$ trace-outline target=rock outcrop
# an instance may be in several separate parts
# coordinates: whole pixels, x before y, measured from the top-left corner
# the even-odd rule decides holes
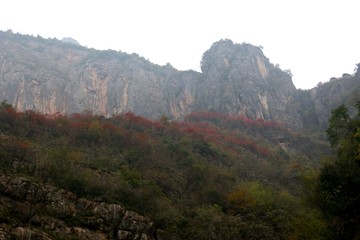
[[[293,84],[290,73],[275,66],[265,57],[260,47],[249,44],[236,44],[229,40],[222,40],[213,44],[209,50],[204,53],[201,65],[202,73],[191,71],[178,71],[169,64],[165,66],[156,65],[135,54],[112,51],[100,51],[62,42],[55,39],[46,39],[15,34],[8,32],[0,32],[0,101],[6,100],[19,110],[34,110],[49,114],[58,113],[68,114],[89,110],[96,114],[107,116],[131,111],[135,114],[158,120],[163,114],[173,119],[180,119],[192,111],[213,111],[237,115],[244,115],[254,119],[258,118],[285,123],[292,128],[298,129],[309,126],[318,127],[325,126],[332,108],[346,100],[353,89],[359,89],[360,83],[359,75],[345,75],[341,78],[308,91],[297,90]],[[359,100],[359,96],[353,93],[351,97]]]
[[[48,185],[38,184],[22,177],[17,177],[4,174],[0,174],[0,218],[0,239],[85,239],[120,239],[133,240],[170,239],[165,232],[156,228],[154,222],[150,219],[134,212],[127,210],[122,205],[91,201],[83,198],[79,198],[73,193]]]
[[[50,114],[58,112],[63,113],[72,113],[90,110],[94,113],[106,116],[132,111],[137,114],[151,118],[157,118],[164,114],[168,115],[174,118],[178,118],[189,112],[194,102],[194,94],[195,90],[193,84],[200,74],[195,72],[179,72],[170,66],[162,67],[151,63],[135,54],[130,55],[125,53],[112,51],[99,51],[65,43],[55,40],[50,40],[6,33],[0,33],[0,100],[5,99],[19,110],[35,110]]]
[[[202,85],[206,91],[201,92],[201,106],[206,110],[223,112],[235,115],[242,115],[247,116],[253,119],[257,118],[278,121],[286,123],[293,127],[301,127],[300,115],[294,107],[298,101],[297,91],[291,80],[291,76],[273,65],[269,61],[264,55],[260,48],[246,43],[240,44],[235,44],[229,40],[223,40],[214,44],[209,50],[204,53],[201,66],[204,77]]]
[[[354,75],[347,74],[343,74],[341,78],[333,78],[328,82],[320,84],[317,87],[310,90],[308,92],[312,101],[314,111],[313,115],[316,116],[316,121],[322,126],[326,125],[331,115],[331,111],[340,105],[343,104],[347,105],[351,111],[351,112],[355,112],[354,109],[355,104],[360,101],[360,66],[358,63],[358,68]]]

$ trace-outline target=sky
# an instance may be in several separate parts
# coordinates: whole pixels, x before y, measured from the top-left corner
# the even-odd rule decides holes
[[[5,31],[9,29],[16,33],[60,39],[71,36],[84,46],[101,50],[110,49],[130,53],[136,53],[154,63],[161,65],[169,64],[180,70],[190,70],[200,71],[200,63],[202,55],[213,43],[222,39],[230,39],[237,44],[244,42],[263,47],[263,51],[272,64],[279,64],[281,69],[291,70],[296,88],[307,89],[314,87],[320,82],[327,82],[332,77],[341,77],[343,73],[353,74],[356,64],[360,62],[360,46],[359,17],[360,1],[355,0],[207,0],[62,0],[0,0],[0,30]]]

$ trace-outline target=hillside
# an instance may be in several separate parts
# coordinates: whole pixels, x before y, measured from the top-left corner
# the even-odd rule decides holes
[[[294,129],[317,129],[325,127],[332,108],[353,98],[359,100],[358,91],[360,84],[358,71],[353,75],[345,74],[340,78],[306,91],[296,89],[291,80],[291,73],[273,65],[260,48],[247,43],[237,44],[229,40],[221,40],[215,43],[204,53],[201,65],[202,73],[191,71],[178,71],[170,65],[162,66],[156,65],[137,55],[112,50],[100,51],[53,39],[46,39],[5,32],[0,32],[0,100],[6,100],[20,111],[33,110],[48,114],[60,113],[69,114],[89,110],[96,114],[107,116],[125,113],[131,111],[137,115],[155,120],[165,115],[174,120],[182,119],[191,112],[209,111],[258,119],[281,122]]]
[[[175,70],[171,65],[159,66],[137,55],[112,50],[100,51],[80,46],[72,39],[61,41],[4,32],[0,32],[0,239],[18,239],[31,236],[44,239],[275,239],[320,239],[324,236],[326,222],[314,204],[314,187],[321,162],[327,162],[335,155],[325,138],[325,131],[332,110],[342,104],[349,106],[349,116],[357,111],[353,107],[360,98],[360,75],[359,64],[354,74],[346,74],[309,90],[296,89],[291,80],[291,73],[272,64],[259,47],[246,43],[238,44],[228,40],[220,40],[202,55],[201,72]]]
[[[134,239],[141,234],[159,239],[254,239],[302,239],[320,234],[319,219],[315,211],[303,204],[304,191],[301,187],[303,177],[310,171],[318,166],[320,158],[330,153],[329,146],[312,138],[289,131],[281,123],[258,120],[212,112],[200,112],[187,115],[183,121],[170,122],[165,116],[159,121],[153,121],[128,113],[107,118],[86,112],[69,116],[59,115],[46,115],[32,111],[18,112],[4,101],[0,110],[0,162],[1,176],[0,187],[2,199],[1,205],[2,233],[17,236],[22,233],[42,234],[50,239],[62,233],[65,240],[77,235],[110,239],[116,235],[118,239]],[[15,205],[25,210],[17,212]],[[131,218],[134,225],[126,225]],[[115,220],[112,214],[119,214]],[[149,216],[151,220],[138,214]]]

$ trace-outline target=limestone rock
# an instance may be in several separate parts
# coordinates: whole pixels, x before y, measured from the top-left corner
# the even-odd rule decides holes
[[[360,74],[345,74],[338,80],[334,80],[307,91],[296,89],[292,81],[290,72],[281,70],[278,66],[273,65],[260,48],[247,43],[237,44],[229,40],[222,40],[215,43],[204,53],[201,64],[202,73],[191,71],[178,71],[169,65],[161,66],[154,64],[135,54],[112,51],[99,51],[72,44],[67,44],[55,39],[45,39],[4,32],[0,32],[0,101],[6,100],[19,110],[34,110],[49,114],[61,113],[66,114],[76,113],[89,110],[96,114],[107,116],[129,112],[155,120],[165,115],[171,119],[180,119],[192,111],[213,111],[235,115],[244,115],[253,119],[259,118],[283,123],[292,128],[298,129],[310,126],[314,128],[324,127],[330,114],[331,109],[347,101],[359,100]]]
[[[32,182],[27,179],[4,174],[0,174],[0,220],[6,223],[0,225],[0,239],[43,239],[56,239],[55,237],[78,239],[141,239],[145,240],[158,239],[156,235],[158,233],[164,234],[161,230],[157,230],[152,220],[135,212],[126,210],[123,206],[104,202],[97,202],[79,198],[74,194],[65,190],[48,185],[43,185]]]
[[[223,40],[213,44],[209,50],[204,53],[202,61],[202,71],[205,76],[202,85],[207,91],[202,92],[201,103],[202,107],[209,111],[222,112],[235,115],[243,115],[254,119],[258,118],[286,123],[292,127],[298,128],[302,127],[300,116],[297,112],[295,107],[298,100],[297,90],[293,84],[290,75],[271,64],[262,52],[260,48],[246,43],[240,44],[235,44],[229,40]]]

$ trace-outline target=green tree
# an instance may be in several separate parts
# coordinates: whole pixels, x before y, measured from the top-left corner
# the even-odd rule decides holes
[[[360,103],[357,104],[358,112],[356,116],[351,117],[347,108],[343,105],[334,110],[329,121],[329,126],[327,130],[328,137],[332,147],[337,151],[337,155],[335,159],[323,166],[320,172],[316,187],[316,202],[319,207],[328,221],[329,228],[328,232],[329,234],[328,238],[337,239],[357,239],[360,235],[360,142]]]
[[[348,111],[347,107],[344,105],[339,106],[339,107],[332,111],[332,114],[329,121],[329,126],[327,130],[327,132],[328,138],[332,147],[337,147],[339,144],[340,140],[345,139],[348,137],[346,136],[352,132],[348,130],[350,126],[349,121],[351,120]]]
[[[0,104],[0,109],[7,109],[12,108],[12,105],[7,102],[7,100],[3,100]]]

